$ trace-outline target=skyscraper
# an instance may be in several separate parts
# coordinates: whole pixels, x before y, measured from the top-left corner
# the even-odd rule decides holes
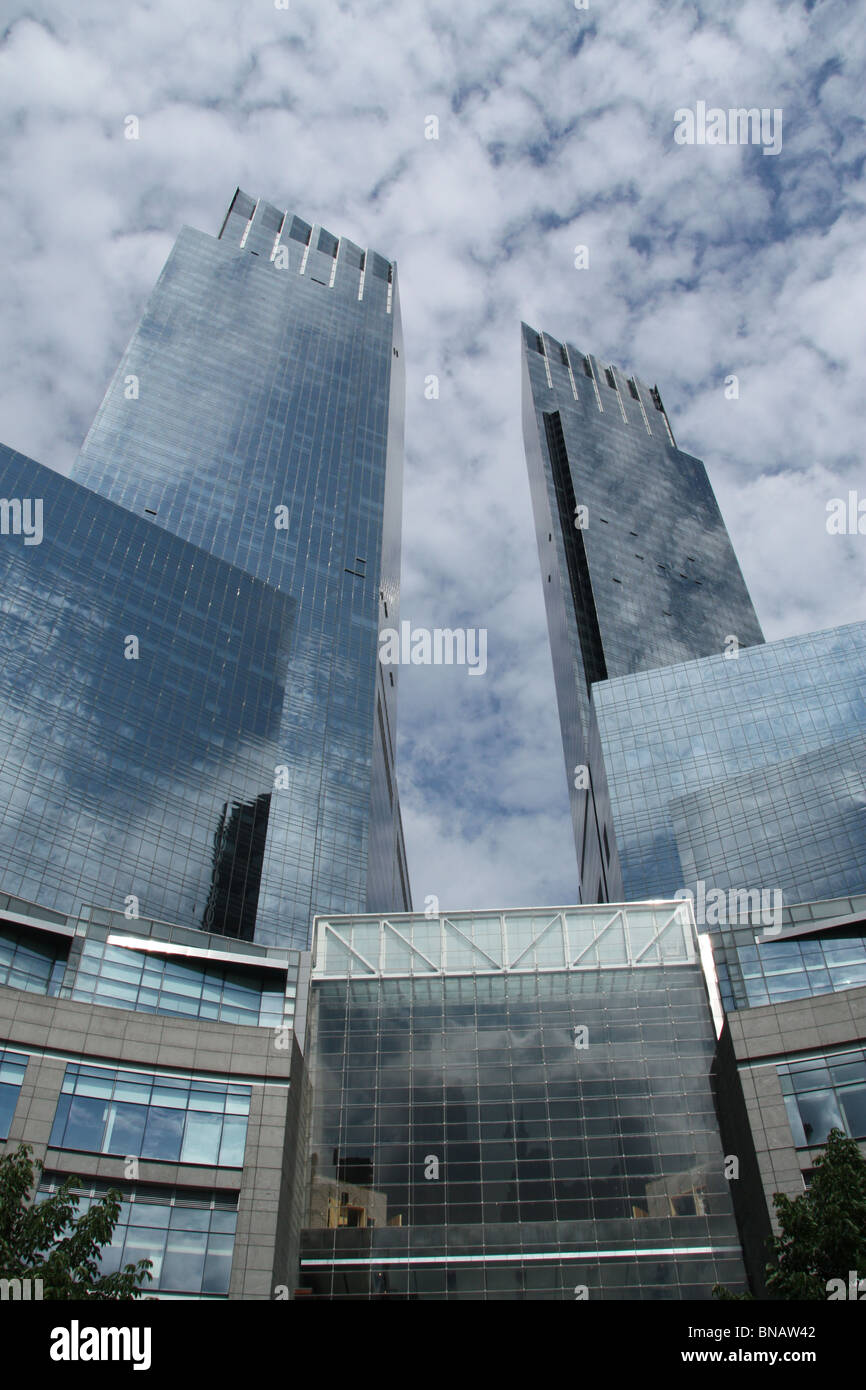
[[[218,238],[184,227],[124,355],[67,482],[9,454],[4,496],[43,498],[45,535],[41,546],[4,546],[5,563],[25,567],[14,589],[17,615],[0,636],[9,643],[7,733],[0,746],[0,773],[16,788],[0,813],[0,887],[67,912],[88,900],[119,907],[131,896],[143,914],[268,944],[305,947],[315,910],[406,910],[410,901],[394,765],[397,672],[378,663],[378,632],[398,618],[404,376],[396,269],[390,261],[237,190]],[[36,707],[21,690],[37,659],[26,633],[36,637],[43,678],[31,687],[64,731],[63,747],[21,733]],[[64,682],[43,679],[47,661],[66,672]]]
[[[150,1256],[157,1297],[260,1299],[292,1297],[304,1206],[304,1044],[312,919],[315,910],[403,910],[410,900],[394,768],[396,681],[378,662],[378,630],[398,620],[404,366],[395,267],[388,260],[237,191],[218,237],[182,230],[69,479],[0,445],[0,1150],[28,1142],[44,1165],[43,1194],[86,1167],[85,1206],[113,1186],[122,1196],[121,1214],[102,1269]]]
[[[732,637],[741,648],[763,642],[763,636],[702,462],[677,448],[658,390],[524,324],[522,329],[524,434],[579,866],[582,901],[620,900],[623,886],[597,724],[591,698],[592,687],[599,681],[722,652]]]
[[[866,778],[866,623],[765,643],[701,462],[677,450],[659,392],[524,326],[524,425],[566,760],[589,763],[589,790],[571,793],[584,894],[612,888],[598,869],[610,857],[624,901],[689,896],[694,904],[704,960],[719,1034],[712,1069],[720,1130],[751,1288],[763,1292],[773,1193],[802,1194],[832,1125],[866,1145]]]

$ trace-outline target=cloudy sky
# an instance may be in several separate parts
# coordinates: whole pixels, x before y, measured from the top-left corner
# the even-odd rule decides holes
[[[244,0],[7,2],[0,51],[4,311],[0,325],[0,440],[66,472],[181,224],[216,233],[235,185],[398,260],[408,375],[402,615],[417,625],[488,628],[488,674],[470,679],[465,669],[406,668],[401,676],[400,779],[415,904],[436,893],[443,908],[575,901],[576,873],[541,588],[520,430],[519,319],[659,383],[680,446],[704,458],[769,639],[866,617],[866,535],[828,535],[826,502],[853,489],[865,500],[863,363],[866,359],[866,141],[862,12],[852,0],[728,0],[728,4],[609,0],[450,4]],[[759,146],[676,144],[674,111],[697,105],[782,109],[782,152],[766,157]],[[424,378],[439,375],[440,399],[425,400]],[[140,139],[124,139],[126,116],[139,117]],[[588,247],[589,268],[575,269],[575,246]],[[728,374],[739,378],[738,400],[724,394]]]

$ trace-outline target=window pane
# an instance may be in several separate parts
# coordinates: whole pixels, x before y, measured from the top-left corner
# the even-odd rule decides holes
[[[188,1113],[182,1152],[182,1161],[188,1163],[202,1163],[217,1166],[219,1159],[219,1150],[223,1116],[200,1111]]]
[[[148,1117],[141,1152],[143,1156],[176,1161],[180,1155],[183,1131],[184,1112],[163,1107],[152,1106],[148,1111]]]
[[[233,1248],[233,1237],[229,1235],[211,1235],[209,1240],[202,1288],[202,1292],[212,1294],[228,1294]]]
[[[866,1086],[844,1088],[839,1094],[847,1122],[848,1131],[851,1136],[857,1138],[866,1136]]]
[[[806,1094],[802,1094],[797,1097],[807,1143],[812,1146],[824,1143],[831,1128],[835,1127],[844,1130],[845,1126],[834,1094],[830,1091],[817,1091]]]
[[[204,1269],[207,1236],[203,1234],[180,1231],[170,1231],[168,1240],[161,1281],[161,1287],[168,1290],[197,1292],[201,1291]]]
[[[127,1155],[137,1155],[141,1153],[141,1145],[147,1111],[144,1106],[113,1102],[108,1108],[108,1123],[103,1148],[103,1152]]]
[[[98,1152],[102,1151],[102,1144],[107,1108],[105,1101],[75,1096],[70,1099],[69,1113],[62,1142],[64,1147]]]
[[[0,1084],[0,1138],[6,1138],[15,1110],[20,1089],[17,1085]]]
[[[221,1165],[239,1167],[243,1166],[247,1125],[247,1117],[239,1117],[227,1116],[224,1121],[223,1126],[222,1142],[220,1150],[219,1161]]]

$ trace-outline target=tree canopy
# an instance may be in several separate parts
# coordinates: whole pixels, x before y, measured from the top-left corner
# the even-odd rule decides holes
[[[43,1171],[42,1162],[31,1159],[31,1147],[21,1144],[15,1151],[0,1156],[0,1279],[41,1279],[43,1300],[128,1300],[143,1296],[142,1280],[150,1279],[151,1261],[146,1259],[109,1274],[100,1274],[99,1263],[102,1247],[109,1244],[120,1213],[121,1199],[115,1190],[92,1202],[86,1211],[78,1215],[80,1198],[73,1189],[78,1179],[69,1176],[55,1192],[38,1200],[31,1200]]]

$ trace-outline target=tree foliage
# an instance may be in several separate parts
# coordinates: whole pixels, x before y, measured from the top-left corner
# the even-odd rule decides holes
[[[31,1199],[44,1168],[40,1160],[31,1160],[31,1147],[21,1144],[15,1151],[0,1156],[0,1279],[42,1279],[42,1297],[47,1300],[125,1300],[139,1298],[144,1291],[140,1286],[143,1279],[150,1279],[151,1261],[145,1259],[110,1274],[100,1274],[99,1261],[102,1247],[110,1243],[120,1212],[120,1195],[113,1190],[91,1204],[88,1210],[78,1215],[80,1197],[72,1190],[78,1179],[68,1177],[56,1192],[37,1202]]]
[[[837,1129],[830,1131],[824,1150],[817,1159],[809,1189],[793,1199],[776,1192],[773,1200],[781,1232],[771,1240],[766,1275],[768,1297],[780,1300],[827,1300],[830,1280],[843,1280],[847,1286],[850,1273],[866,1279],[866,1163],[856,1142]],[[717,1285],[714,1293],[721,1298],[742,1298]]]

